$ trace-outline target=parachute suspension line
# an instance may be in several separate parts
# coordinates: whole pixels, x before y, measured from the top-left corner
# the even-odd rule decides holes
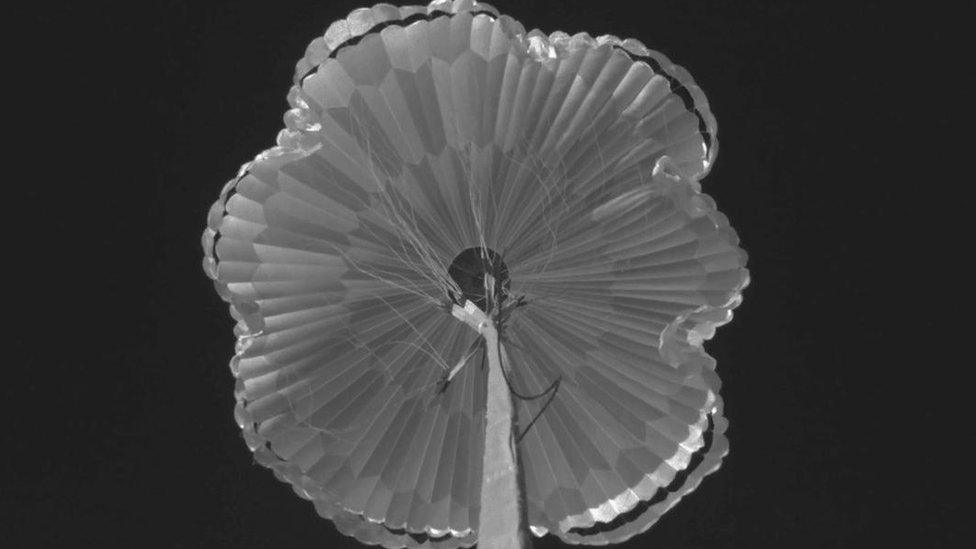
[[[521,400],[526,401],[534,400],[542,397],[548,394],[558,386],[561,380],[561,376],[557,377],[546,389],[541,392],[534,395],[524,395],[517,391],[515,389],[512,384],[507,372],[503,365],[502,372],[509,390],[512,394]],[[499,355],[501,355],[500,348],[500,341],[499,344]]]
[[[524,395],[515,390],[502,359],[501,371],[510,392],[517,398],[523,401],[528,401],[535,400],[544,396],[549,395],[545,403],[539,411],[534,415],[532,419],[522,432],[518,434],[515,440],[516,444],[520,442],[551,403],[557,392],[561,382],[561,376],[559,376],[543,391],[534,395]],[[498,354],[501,360],[502,355],[500,347],[500,338],[496,343],[498,346]]]
[[[558,391],[561,381],[560,375],[544,390],[536,395],[526,395],[516,390],[508,374],[508,369],[505,365],[500,345],[504,332],[504,325],[513,310],[526,304],[524,296],[519,296],[507,308],[499,304],[497,311],[492,308],[496,330],[499,336],[496,342],[500,363],[500,368],[509,391],[517,398],[523,401],[531,401],[549,395],[545,403],[528,424],[517,436],[515,440],[516,444],[520,442],[551,403]],[[485,276],[486,292],[489,284],[494,285],[494,279],[490,276]]]

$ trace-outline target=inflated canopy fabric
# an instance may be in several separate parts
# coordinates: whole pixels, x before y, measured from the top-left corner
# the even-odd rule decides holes
[[[536,536],[551,532],[572,543],[616,543],[644,530],[718,465],[728,449],[715,364],[700,344],[729,319],[749,278],[737,236],[698,185],[716,157],[716,126],[703,95],[685,71],[634,40],[525,31],[519,23],[482,3],[450,1],[403,8],[384,5],[355,11],[313,42],[299,63],[279,144],[243,166],[212,208],[203,240],[205,268],[237,321],[238,345],[230,367],[236,379],[236,418],[255,457],[351,537],[388,546],[468,547],[477,541],[487,370],[477,333],[450,315],[448,266],[461,250],[481,246],[500,253],[509,270],[511,308],[501,334],[513,390],[535,395],[560,379],[553,401],[515,399],[522,437],[519,446],[528,522]],[[463,364],[443,392],[437,383],[459,363]]]

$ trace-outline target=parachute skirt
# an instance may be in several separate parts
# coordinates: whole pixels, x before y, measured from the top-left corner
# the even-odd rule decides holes
[[[212,207],[203,237],[204,267],[236,320],[235,417],[254,456],[347,535],[387,547],[464,547],[477,541],[485,418],[487,360],[475,333],[449,314],[454,286],[446,270],[459,251],[480,246],[500,253],[508,267],[512,308],[501,333],[512,388],[524,394],[539,394],[559,380],[553,399],[517,400],[519,454],[528,526],[535,535],[554,534],[569,543],[616,543],[643,532],[720,464],[728,449],[715,363],[701,347],[718,326],[729,321],[749,278],[735,231],[698,186],[717,154],[716,124],[702,93],[684,70],[634,40],[530,31],[483,3],[448,1],[402,8],[383,4],[355,11],[314,40],[299,62],[279,143],[243,166]],[[457,374],[439,391],[448,371]]]

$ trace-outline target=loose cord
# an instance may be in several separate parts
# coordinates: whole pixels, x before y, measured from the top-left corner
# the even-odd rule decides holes
[[[507,373],[507,368],[505,367],[503,355],[500,344],[501,339],[500,334],[496,339],[496,344],[502,373],[510,392],[518,398],[524,401],[529,401],[537,399],[549,394],[549,397],[543,406],[534,416],[528,425],[516,438],[516,445],[520,442],[551,403],[555,396],[560,385],[562,376],[558,376],[545,390],[535,395],[527,396],[516,391]]]

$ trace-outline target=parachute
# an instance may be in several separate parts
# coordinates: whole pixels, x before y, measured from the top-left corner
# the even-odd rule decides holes
[[[729,320],[749,279],[736,233],[699,185],[717,156],[717,125],[703,94],[687,72],[634,39],[532,31],[486,4],[456,0],[399,8],[384,4],[355,11],[314,40],[298,63],[278,143],[243,166],[212,207],[203,236],[204,268],[236,321],[235,418],[254,457],[345,533],[365,543],[396,547],[466,547],[478,542],[489,376],[489,341],[457,316],[463,309],[491,319],[513,411],[512,437],[518,456],[525,524],[537,537],[550,533],[569,543],[617,543],[645,530],[719,465],[728,448],[715,362],[701,345]]]

